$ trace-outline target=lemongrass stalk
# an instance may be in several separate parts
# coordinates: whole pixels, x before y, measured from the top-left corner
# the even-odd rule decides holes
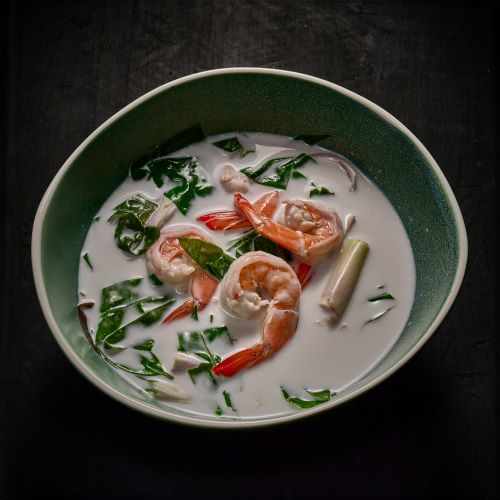
[[[163,197],[161,198],[158,208],[152,213],[147,222],[147,226],[150,226],[162,228],[168,221],[172,216],[176,210],[176,206],[169,198]]]
[[[347,238],[344,242],[339,254],[335,262],[324,290],[320,298],[320,306],[330,311],[333,315],[332,319],[337,322],[342,315],[351,297],[357,282],[369,250],[368,244],[363,240],[352,238]]]
[[[178,372],[184,372],[191,368],[200,365],[200,359],[185,353],[181,352],[177,352],[174,359],[174,364],[171,371]]]
[[[150,383],[151,388],[157,398],[170,400],[183,401],[188,401],[191,397],[186,392],[174,383],[162,380],[151,380]]]

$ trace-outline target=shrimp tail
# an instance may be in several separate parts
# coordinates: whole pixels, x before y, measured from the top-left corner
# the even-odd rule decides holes
[[[168,324],[175,320],[183,318],[189,315],[194,311],[195,305],[198,305],[198,310],[202,309],[200,306],[194,299],[189,299],[182,304],[173,311],[163,320],[162,324]]]
[[[300,256],[306,256],[307,252],[305,248],[304,241],[297,232],[285,226],[278,224],[268,217],[260,213],[255,208],[248,200],[239,193],[234,193],[234,203],[237,209],[241,211],[247,218],[255,229],[262,235],[281,246]]]
[[[244,229],[252,227],[251,224],[246,217],[235,211],[222,211],[218,212],[215,212],[204,214],[196,218],[196,220],[205,224],[207,228],[216,231],[231,229]]]
[[[242,370],[249,368],[257,363],[261,362],[269,356],[269,351],[268,347],[265,343],[261,342],[249,348],[244,349],[230,356],[212,368],[212,373],[217,376],[231,377]]]
[[[306,287],[311,280],[314,274],[313,269],[312,271],[312,266],[301,261],[298,265],[293,268],[301,285],[302,291]]]
[[[252,227],[252,225],[245,215],[235,211],[219,211],[201,215],[195,219],[205,224],[210,229],[216,231],[234,229],[247,229]],[[279,191],[274,190],[264,194],[253,205],[255,210],[268,217],[272,216],[279,203]]]

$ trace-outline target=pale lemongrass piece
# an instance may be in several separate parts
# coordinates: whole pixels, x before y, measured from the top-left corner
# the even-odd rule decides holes
[[[356,285],[368,252],[369,248],[368,244],[363,240],[352,238],[347,238],[344,242],[339,254],[335,262],[325,288],[320,298],[320,306],[332,312],[332,321],[338,321],[342,315],[350,299]]]
[[[162,380],[150,380],[151,389],[153,390],[155,397],[162,398],[170,400],[183,401],[188,401],[192,397],[174,383]]]
[[[159,207],[153,212],[147,221],[146,226],[152,226],[162,228],[175,212],[176,206],[171,200],[164,196],[159,203]]]
[[[344,227],[344,235],[347,235],[356,221],[356,216],[353,214],[348,214],[346,217]]]
[[[200,363],[200,359],[182,352],[177,352],[174,359],[174,364],[171,371],[178,372],[184,372],[189,369],[198,366]]]

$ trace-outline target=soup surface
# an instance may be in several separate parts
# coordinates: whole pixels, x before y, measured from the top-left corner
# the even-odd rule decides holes
[[[309,155],[328,152],[320,147],[279,135],[260,133],[230,133],[211,137],[169,154],[169,158],[194,157],[197,161],[197,173],[206,174],[206,180],[201,179],[183,210],[174,207],[173,214],[160,226],[195,225],[229,256],[238,257],[232,243],[252,229],[212,230],[196,219],[202,214],[234,210],[233,195],[220,185],[220,175],[225,165],[254,172],[269,159],[286,158],[269,164],[268,174],[277,173],[276,168],[304,153],[303,164],[293,169],[285,190],[280,190],[280,199],[307,200],[336,211],[347,233],[344,237],[359,239],[369,244],[369,250],[351,298],[339,321],[333,322],[329,311],[318,304],[340,250],[331,251],[324,260],[311,264],[311,280],[301,291],[296,332],[271,358],[229,377],[214,376],[210,370],[221,359],[259,342],[265,310],[252,319],[237,317],[221,307],[220,284],[206,307],[165,324],[163,320],[192,295],[189,282],[172,285],[160,283],[141,248],[149,243],[147,234],[133,256],[127,249],[135,249],[126,236],[134,237],[134,228],[120,226],[116,208],[135,195],[159,205],[169,190],[179,182],[167,176],[155,183],[155,176],[141,174],[127,177],[102,206],[90,227],[82,252],[79,274],[80,301],[95,301],[94,307],[85,308],[89,331],[99,351],[123,376],[166,406],[187,413],[242,419],[287,414],[331,400],[374,367],[386,354],[397,340],[410,314],[415,288],[415,268],[411,247],[401,220],[383,193],[360,172],[356,171],[356,189],[352,190],[347,172],[328,157],[310,159]],[[251,203],[274,188],[249,179],[249,189],[244,195]],[[151,381],[162,380],[181,395],[173,396]],[[179,365],[179,351],[188,356],[187,366]],[[286,253],[290,265],[296,268],[298,258]],[[272,218],[283,221],[281,205]],[[209,183],[214,189],[202,191]],[[174,378],[162,374],[163,370]]]

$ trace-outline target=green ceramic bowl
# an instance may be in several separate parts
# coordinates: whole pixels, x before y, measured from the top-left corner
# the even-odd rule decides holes
[[[58,343],[71,361],[92,383],[117,400],[144,413],[175,422],[210,427],[252,427],[286,422],[330,409],[363,393],[392,374],[413,356],[432,335],[452,305],[463,279],[467,253],[467,240],[463,219],[455,198],[442,172],[429,153],[413,134],[391,115],[371,102],[335,84],[306,75],[271,69],[237,68],[203,72],[168,83],[144,95],[110,118],[79,146],[62,167],[50,185],[41,202],[34,222],[32,242],[32,261],[37,292],[46,319]],[[233,130],[258,131],[287,135],[304,134],[327,134],[332,137],[321,144],[348,157],[384,191],[401,217],[411,241],[416,263],[416,295],[409,320],[401,336],[390,352],[374,369],[332,401],[318,407],[284,416],[224,422],[216,417],[194,417],[175,410],[168,410],[143,395],[122,378],[94,353],[83,336],[76,312],[78,268],[81,249],[93,216],[106,199],[127,175],[129,164],[149,148],[196,123],[201,124],[207,136]]]

